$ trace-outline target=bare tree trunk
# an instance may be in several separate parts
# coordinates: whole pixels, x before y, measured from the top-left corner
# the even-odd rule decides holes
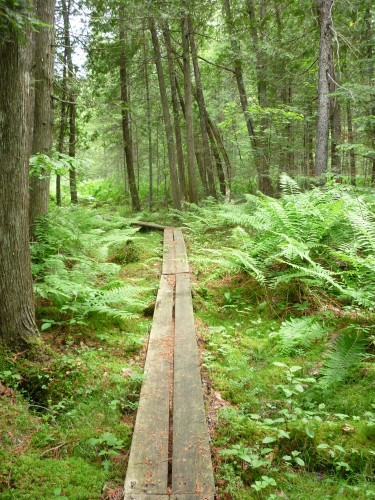
[[[67,113],[67,107],[66,103],[67,97],[67,79],[66,56],[66,47],[64,51],[63,66],[63,73],[61,89],[62,89],[61,107],[61,111],[59,129],[59,133],[57,149],[60,153],[64,153],[65,137]],[[61,197],[61,176],[57,174],[56,179],[56,200],[57,206],[61,206],[62,202]]]
[[[69,154],[71,157],[75,157],[76,143],[76,101],[74,86],[74,77],[75,79],[72,56],[73,51],[71,43],[70,30],[70,16],[71,0],[65,1],[67,0],[62,0],[62,12],[64,24],[64,39],[66,59],[67,69],[68,93],[69,123]],[[78,203],[77,189],[76,184],[76,170],[72,165],[69,172],[71,203],[76,204]]]
[[[121,102],[122,124],[124,150],[127,178],[128,180],[132,206],[132,210],[136,212],[140,211],[141,209],[136,183],[134,168],[134,164],[133,147],[131,127],[130,107],[130,103],[128,83],[127,65],[125,41],[125,33],[124,6],[119,7],[119,24],[120,54],[119,69],[120,73],[121,95]]]
[[[219,130],[215,123],[214,123],[210,117],[208,117],[209,124],[217,144],[218,148],[223,159],[226,167],[226,190],[225,194],[227,199],[231,198],[230,197],[231,179],[232,168],[228,154],[224,145],[224,143]]]
[[[39,20],[47,25],[42,27],[34,34],[35,40],[35,54],[34,59],[35,63],[34,72],[35,90],[34,121],[32,154],[43,154],[50,155],[53,138],[53,112],[52,105],[54,57],[53,56],[55,0],[37,0],[36,5],[36,14]],[[30,198],[29,215],[30,235],[31,239],[35,237],[35,223],[37,218],[48,214],[50,178],[49,173],[44,171],[39,175],[34,175],[30,180]]]
[[[208,127],[208,134],[210,142],[213,155],[215,159],[216,166],[220,189],[220,192],[224,197],[226,193],[226,186],[224,170],[219,151],[218,147],[216,143],[214,135],[210,127]]]
[[[196,93],[199,112],[200,126],[202,138],[203,150],[203,157],[204,165],[207,175],[209,195],[215,198],[217,197],[213,172],[208,131],[209,126],[208,125],[207,113],[205,103],[198,59],[193,29],[190,19],[187,18],[189,34],[189,38],[194,71],[196,86]]]
[[[250,141],[254,149],[256,149],[257,145],[255,130],[248,108],[249,108],[247,95],[243,79],[242,61],[241,61],[239,44],[235,37],[234,31],[233,20],[230,4],[230,0],[223,0],[226,17],[226,22],[230,38],[231,46],[234,57],[234,72],[235,76],[240,99],[241,107],[244,115]]]
[[[163,33],[167,55],[171,90],[173,114],[174,116],[174,128],[175,132],[177,156],[180,190],[186,200],[187,196],[187,189],[185,179],[184,157],[183,156],[182,137],[180,123],[179,107],[176,83],[176,74],[173,59],[172,43],[171,39],[169,26],[165,22],[163,29]]]
[[[253,0],[248,0],[248,11],[252,27],[252,35],[254,51],[256,56],[256,67],[258,94],[258,101],[261,108],[267,107],[267,83],[266,76],[267,58],[259,43],[259,39],[263,43],[265,39],[265,30],[261,28],[259,34],[258,32],[254,5]],[[268,127],[268,121],[266,117],[262,116],[260,122],[260,132],[258,140],[258,146],[256,152],[256,157],[258,161],[259,187],[262,192],[270,196],[274,193],[270,177],[269,164],[269,160],[267,152],[267,143],[266,130]],[[259,25],[263,27],[266,15],[266,0],[261,0],[260,5],[260,16]]]
[[[348,100],[346,105],[347,117],[348,139],[348,143],[353,146],[354,140],[353,128],[352,113],[351,104],[349,100]],[[353,149],[350,149],[349,152],[350,170],[351,184],[356,186],[356,164],[355,153]]]
[[[155,20],[151,17],[149,20],[149,26],[152,38],[154,50],[155,61],[158,77],[159,87],[163,112],[167,143],[170,173],[172,192],[173,206],[176,210],[181,208],[179,191],[178,186],[178,178],[176,164],[176,158],[173,131],[170,115],[168,100],[164,75],[159,41],[156,28]]]
[[[36,344],[38,337],[38,332],[35,319],[29,244],[29,226],[28,222],[29,202],[29,194],[28,163],[31,150],[31,141],[30,132],[32,128],[30,108],[31,104],[31,60],[32,54],[31,31],[26,27],[24,31],[24,40],[20,41],[12,26],[7,25],[7,38],[0,41],[0,58],[1,62],[0,81],[0,107],[1,111],[0,130],[0,301],[1,305],[0,320],[0,343],[6,346],[14,352],[26,350]]]
[[[330,96],[330,118],[331,140],[331,160],[332,170],[335,174],[339,174],[341,171],[341,161],[339,152],[337,148],[341,140],[340,106],[339,102],[336,96]],[[328,79],[330,93],[336,92],[337,88],[337,76],[334,69],[333,52],[332,47],[329,59],[329,68]]]
[[[315,173],[318,177],[327,171],[328,163],[328,147],[329,125],[330,108],[329,87],[330,56],[332,53],[331,35],[332,19],[331,14],[332,4],[332,0],[317,0],[319,15],[320,37],[319,64],[318,87],[318,107],[317,130],[316,142],[315,165]]]
[[[198,203],[198,194],[195,171],[195,163],[194,159],[195,155],[194,134],[194,130],[192,106],[191,70],[190,64],[189,45],[189,29],[187,16],[182,21],[182,36],[183,58],[184,85],[185,97],[185,109],[186,131],[187,162],[188,170],[189,198],[191,202]]]
[[[150,94],[149,73],[149,69],[147,59],[147,51],[146,53],[147,45],[146,38],[143,34],[143,45],[144,67],[146,98],[147,120],[147,128],[148,150],[148,163],[149,185],[149,210],[152,211],[153,203],[153,161],[152,138],[152,126],[151,103]]]

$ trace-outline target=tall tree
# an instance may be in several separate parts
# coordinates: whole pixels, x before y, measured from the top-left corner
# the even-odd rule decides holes
[[[54,36],[54,24],[55,0],[36,0],[36,16],[43,25],[34,33],[34,90],[35,94],[34,115],[32,154],[41,154],[50,155],[53,138],[53,114],[52,103],[54,58],[53,54]],[[50,177],[47,172],[43,171],[37,175],[33,175],[30,180],[30,200],[29,213],[30,235],[34,237],[35,224],[36,218],[47,214],[48,210],[49,200]]]
[[[177,158],[180,188],[180,190],[186,200],[187,196],[187,191],[185,179],[185,173],[183,152],[182,137],[180,122],[179,106],[176,82],[176,75],[172,49],[172,42],[169,27],[167,23],[164,23],[163,28],[163,33],[167,55],[171,92],[173,113],[174,117],[174,125],[176,144]]]
[[[32,127],[30,112],[30,93],[32,48],[30,27],[24,27],[24,34],[18,33],[14,26],[7,25],[0,41],[0,58],[1,62],[0,81],[0,108],[1,112],[0,127],[0,301],[1,305],[0,320],[0,342],[15,351],[28,349],[39,336],[35,320],[29,245],[29,226],[28,222],[29,198],[28,162],[31,149],[31,139],[30,134]],[[19,18],[26,15],[24,6],[15,6]]]
[[[317,0],[319,19],[320,37],[319,60],[318,89],[318,106],[317,127],[316,140],[315,163],[315,172],[318,176],[323,174],[327,171],[328,163],[328,149],[329,127],[330,109],[329,84],[330,58],[332,54],[332,45],[331,41],[332,35],[332,18],[331,14],[332,6],[332,0]]]
[[[196,92],[199,111],[199,116],[203,150],[203,158],[205,170],[207,174],[208,188],[209,195],[216,198],[217,197],[213,172],[212,162],[208,130],[208,119],[204,96],[198,59],[198,55],[195,40],[193,27],[189,16],[188,19],[189,38],[196,86]]]
[[[187,159],[188,174],[189,196],[189,200],[193,203],[198,203],[198,194],[195,170],[195,154],[194,131],[193,113],[192,104],[191,70],[189,47],[189,25],[187,15],[182,20],[182,36],[183,58],[184,89],[185,95],[185,105],[186,137]]]
[[[155,63],[157,71],[162,108],[166,134],[168,154],[172,193],[173,207],[176,209],[181,209],[176,162],[176,156],[174,140],[173,129],[169,110],[169,106],[167,93],[161,56],[160,45],[154,18],[150,17],[149,22],[149,26],[152,38],[154,51]]]
[[[133,211],[137,212],[141,209],[135,177],[134,166],[133,144],[131,127],[130,104],[128,81],[126,46],[125,31],[125,10],[122,4],[119,9],[119,17],[120,59],[120,72],[121,94],[122,108],[121,106],[122,118],[122,123],[124,151],[127,175]]]
[[[257,87],[258,93],[258,103],[261,108],[267,107],[267,79],[266,75],[267,61],[267,57],[263,47],[265,40],[265,29],[264,29],[266,14],[266,0],[261,0],[260,3],[259,23],[257,22],[254,4],[254,0],[248,0],[248,11],[252,27],[252,39],[256,62]],[[273,190],[270,177],[269,160],[267,153],[267,145],[266,130],[268,126],[268,121],[265,115],[262,115],[260,121],[260,136],[257,142],[256,158],[258,166],[259,184],[260,190],[267,195],[273,195]]]
[[[68,94],[69,126],[69,148],[68,152],[70,156],[74,158],[76,154],[76,103],[75,76],[73,62],[73,50],[70,31],[70,18],[72,5],[71,0],[62,0],[62,12],[64,27],[64,40],[65,56],[67,68]],[[70,191],[71,202],[74,204],[78,203],[76,176],[76,170],[72,164],[69,171]]]

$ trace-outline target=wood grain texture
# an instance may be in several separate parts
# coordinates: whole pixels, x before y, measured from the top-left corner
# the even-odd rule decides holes
[[[182,231],[176,228],[173,232],[174,236],[175,252],[175,273],[189,273],[189,265],[187,257],[185,244],[183,236]]]
[[[169,275],[175,273],[175,250],[173,232],[173,228],[168,228],[164,230],[163,260],[162,269],[162,275]]]
[[[135,494],[167,494],[168,478],[168,449],[169,427],[169,393],[172,352],[173,291],[174,285],[173,278],[162,275],[159,289],[150,336],[139,405],[137,413],[124,489],[126,498],[133,498],[126,495]]]
[[[197,495],[201,498],[212,498],[215,490],[206,419],[205,414],[197,345],[195,332],[190,279],[189,274],[176,274],[175,320],[174,375],[173,449],[172,466],[172,495],[180,495],[184,494]]]

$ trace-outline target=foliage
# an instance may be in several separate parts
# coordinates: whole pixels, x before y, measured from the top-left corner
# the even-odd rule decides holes
[[[103,216],[97,212],[94,216],[92,210],[76,207],[69,209],[58,209],[50,213],[37,228],[38,242],[33,245],[32,250],[35,284],[34,289],[38,301],[47,300],[60,311],[60,319],[45,319],[42,326],[43,330],[53,325],[71,324],[84,325],[92,317],[98,315],[119,320],[123,320],[144,308],[144,301],[140,299],[141,289],[135,285],[126,283],[119,279],[120,266],[114,262],[113,255],[109,249],[123,242],[125,236],[129,246],[128,254],[120,263],[131,262],[135,257],[135,245],[133,241],[137,230],[129,228],[127,220],[117,216]]]

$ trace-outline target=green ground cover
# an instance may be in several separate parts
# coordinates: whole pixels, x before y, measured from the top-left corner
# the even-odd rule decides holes
[[[161,249],[161,233],[140,233],[129,227],[129,220],[112,213],[82,208],[75,208],[51,213],[48,226],[40,226],[40,241],[33,249],[33,262],[38,320],[47,349],[42,365],[5,352],[0,357],[0,498],[56,499],[61,498],[78,499],[121,498],[133,423],[141,384],[145,341],[151,324],[153,303],[159,280]]]

